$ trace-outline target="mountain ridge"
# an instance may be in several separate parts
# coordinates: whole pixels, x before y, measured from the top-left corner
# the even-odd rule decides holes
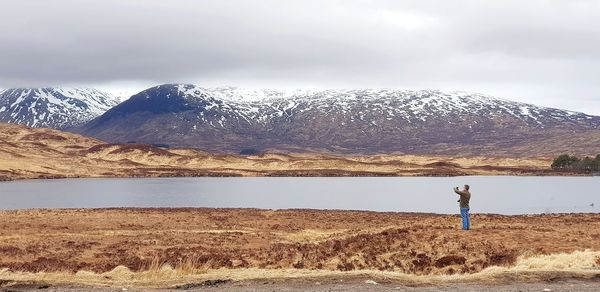
[[[0,90],[0,122],[7,122],[21,124],[34,127],[47,127],[59,129],[67,129],[79,126],[102,114],[107,110],[119,103],[119,99],[104,92],[91,88],[79,88],[45,87],[43,88],[12,88]]]
[[[189,84],[163,84],[140,92],[77,130],[78,132],[112,142],[136,142],[201,148],[210,151],[236,153],[248,148],[258,151],[323,151],[343,154],[380,153],[487,154],[546,140],[564,134],[583,133],[600,129],[600,117],[581,113],[510,101],[481,94],[460,92],[447,93],[437,90],[352,89],[332,90],[249,90],[232,87],[204,88]]]

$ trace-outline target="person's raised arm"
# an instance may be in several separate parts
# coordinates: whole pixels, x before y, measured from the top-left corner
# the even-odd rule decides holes
[[[462,191],[459,190],[458,187],[455,187],[454,189],[455,193],[456,193],[461,196],[461,197],[466,195],[466,193]]]
[[[456,187],[452,190],[456,191],[454,192],[460,195],[460,192],[458,188],[459,187]],[[460,198],[459,200],[456,202],[460,202]]]

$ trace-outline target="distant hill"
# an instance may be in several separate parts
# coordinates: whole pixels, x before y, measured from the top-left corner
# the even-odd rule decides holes
[[[581,113],[515,102],[480,94],[457,92],[448,93],[434,90],[409,91],[385,89],[304,91],[246,90],[235,88],[205,88],[183,84],[167,84],[150,88],[135,95],[78,129],[80,133],[113,142],[156,143],[199,148],[211,151],[238,153],[242,151],[313,151],[346,154],[385,153],[415,153],[462,155],[506,155],[510,156],[533,155],[553,155],[566,150],[582,153],[597,152],[597,147],[586,142],[600,139],[600,117]],[[577,137],[581,145],[572,143],[563,137]],[[533,149],[527,145],[537,145]]]
[[[234,155],[220,155],[189,148],[164,148],[143,144],[108,144],[99,140],[68,132],[45,128],[32,128],[21,125],[0,123],[0,181],[29,178],[100,177],[145,177],[168,176],[389,176],[491,174],[551,174],[550,160],[535,158],[518,158],[415,156],[383,155],[373,156],[335,156],[319,154],[282,154],[272,153],[248,156]]]
[[[8,89],[0,90],[0,122],[21,124],[33,127],[47,127],[59,129],[67,129],[79,126],[102,114],[107,110],[119,103],[119,99],[108,94],[94,89],[84,88],[12,88]]]

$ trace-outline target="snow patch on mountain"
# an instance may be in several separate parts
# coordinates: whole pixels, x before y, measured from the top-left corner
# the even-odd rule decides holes
[[[112,107],[119,103],[119,99],[108,94],[95,89],[81,88],[12,88],[0,92],[0,121],[5,122],[22,124],[33,127],[49,127],[61,129],[77,126],[82,124],[102,114]]]
[[[168,84],[160,86],[174,86],[177,90],[177,94],[189,100],[201,100],[206,104],[204,110],[213,111],[211,115],[214,121],[210,120],[206,114],[198,115],[199,122],[217,127],[229,124],[226,119],[243,120],[250,124],[265,124],[277,119],[288,119],[311,113],[319,115],[331,115],[332,119],[347,124],[369,120],[372,126],[382,124],[374,120],[400,121],[407,124],[414,124],[443,119],[449,120],[465,119],[477,124],[477,120],[469,117],[505,118],[510,116],[527,126],[540,127],[565,123],[597,121],[594,117],[582,113],[543,107],[525,103],[516,102],[483,94],[460,91],[444,92],[437,90],[354,89],[301,90],[247,89],[235,87],[225,87],[205,88],[187,84]]]
[[[600,117],[506,100],[476,93],[462,92],[444,92],[436,90],[352,89],[306,90],[241,89],[234,87],[205,88],[187,84],[165,84],[144,90],[78,129],[81,133],[111,142],[165,143],[170,145],[236,153],[247,148],[269,151],[278,149],[283,151],[322,150],[343,153],[443,153],[447,154],[470,153],[477,155],[491,151],[503,151],[517,145],[524,148],[527,143],[549,140],[566,134],[600,130]]]

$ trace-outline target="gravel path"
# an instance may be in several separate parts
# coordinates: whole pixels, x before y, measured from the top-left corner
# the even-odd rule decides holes
[[[455,291],[465,292],[494,291],[518,292],[539,291],[562,291],[595,292],[600,291],[600,279],[594,280],[563,280],[551,282],[537,283],[480,284],[474,283],[458,283],[430,286],[407,286],[396,283],[377,283],[366,280],[330,280],[322,282],[305,279],[295,280],[272,280],[231,282],[231,281],[194,283],[171,289],[114,288],[98,287],[64,287],[58,286],[54,287],[41,284],[19,284],[2,288],[2,291],[54,291],[77,292],[94,290],[95,291],[153,291],[157,292],[170,291],[252,291],[260,292],[265,291],[313,291],[317,292],[342,291]]]

